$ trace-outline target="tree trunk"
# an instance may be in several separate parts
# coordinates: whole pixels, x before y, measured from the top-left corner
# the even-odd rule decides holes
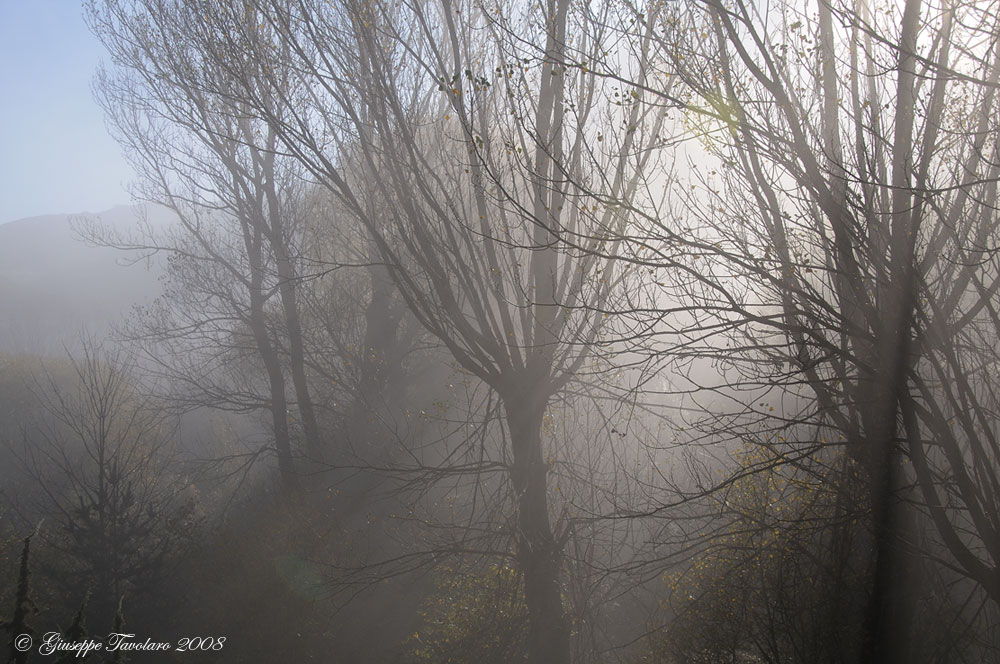
[[[250,294],[250,314],[248,322],[259,355],[267,372],[270,401],[269,407],[272,418],[272,425],[280,475],[285,489],[295,491],[298,487],[298,482],[294,471],[287,416],[288,408],[284,378],[279,358],[267,330],[264,308],[265,298],[262,286],[262,273],[259,251],[260,242],[256,242],[256,246],[250,247],[252,271]]]
[[[305,367],[305,360],[303,338],[296,291],[295,275],[285,248],[275,248],[279,280],[279,294],[282,304],[288,339],[291,375],[299,412],[301,416],[307,449],[312,456],[318,457],[324,453],[314,408],[312,404]]]
[[[254,325],[254,334],[268,377],[270,400],[270,409],[280,476],[286,489],[296,490],[298,484],[293,465],[287,417],[287,401],[284,378],[281,372],[280,363],[271,343],[266,334],[257,330],[258,325]]]
[[[375,265],[368,269],[371,281],[371,298],[365,312],[365,333],[359,365],[358,390],[353,406],[351,434],[360,442],[370,444],[377,435],[377,427],[372,421],[372,414],[391,404],[397,394],[391,394],[390,390],[399,389],[401,380],[398,357],[397,338],[400,319],[399,313],[394,306],[392,295],[393,285],[385,266]]]
[[[513,452],[512,481],[516,493],[518,510],[517,556],[524,579],[525,597],[529,615],[528,661],[534,664],[568,664],[570,660],[569,629],[563,608],[559,579],[561,554],[550,527],[547,503],[547,479],[548,465],[543,457],[541,430],[547,399],[513,390],[504,399],[507,420],[510,431]]]
[[[303,428],[307,449],[312,456],[319,457],[322,453],[319,429],[310,394],[305,368],[304,346],[297,297],[297,276],[289,251],[289,241],[283,218],[283,210],[274,187],[275,177],[275,156],[276,136],[272,131],[268,136],[268,150],[263,158],[263,165],[267,178],[261,185],[266,197],[266,220],[264,225],[268,230],[268,237],[275,259],[278,278],[278,289],[284,316],[288,341],[291,375]]]
[[[875,328],[880,352],[871,404],[872,413],[865,426],[870,452],[871,504],[876,546],[873,591],[866,621],[864,661],[882,664],[904,664],[909,661],[908,646],[912,636],[912,588],[910,555],[903,546],[907,521],[901,498],[901,456],[897,448],[899,407],[911,367],[911,334],[916,301],[915,247],[921,220],[921,201],[912,194],[914,165],[913,123],[917,107],[916,53],[922,0],[906,0],[902,18],[898,68],[896,112],[892,154],[892,212],[887,230],[889,245],[888,281],[879,294],[880,317]]]

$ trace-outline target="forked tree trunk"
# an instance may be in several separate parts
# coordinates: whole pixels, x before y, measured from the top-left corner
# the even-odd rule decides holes
[[[288,338],[289,357],[292,381],[295,392],[298,409],[302,419],[303,430],[307,449],[312,456],[319,458],[324,452],[314,407],[311,398],[305,366],[305,354],[294,272],[286,252],[283,248],[277,254],[279,280],[279,294],[282,304]]]
[[[263,363],[268,377],[269,403],[279,469],[283,487],[287,491],[294,491],[298,489],[298,481],[294,471],[287,413],[288,406],[286,393],[285,380],[282,370],[280,359],[268,332],[264,309],[266,298],[263,287],[263,262],[261,254],[261,229],[254,229],[253,242],[247,241],[247,252],[251,263],[250,312],[248,324],[251,330],[258,353]]]
[[[503,398],[510,432],[513,454],[511,477],[517,500],[518,511],[517,558],[523,575],[525,598],[529,616],[528,659],[531,664],[568,664],[570,660],[569,628],[563,608],[559,578],[561,553],[552,532],[549,520],[547,501],[547,479],[548,465],[544,459],[541,441],[541,431],[546,403],[546,399],[513,391]]]
[[[291,375],[308,452],[317,459],[323,452],[315,411],[311,398],[305,366],[305,352],[298,304],[296,271],[289,253],[289,244],[283,219],[283,213],[274,184],[275,180],[275,150],[277,143],[277,135],[270,131],[267,142],[267,149],[262,161],[266,179],[261,183],[266,199],[266,218],[269,222],[262,222],[268,230],[268,237],[275,259],[278,276],[278,290],[286,325]]]
[[[298,482],[294,469],[287,416],[287,401],[284,377],[281,370],[280,361],[265,331],[258,324],[252,324],[255,340],[268,377],[270,403],[269,408],[271,415],[279,472],[283,486],[287,490],[297,490]]]
[[[906,664],[909,660],[908,645],[912,638],[913,622],[911,564],[904,543],[908,535],[902,497],[901,456],[897,448],[899,407],[911,367],[911,335],[916,307],[916,245],[920,222],[921,202],[911,193],[914,167],[913,123],[917,107],[917,66],[916,57],[922,0],[906,0],[902,19],[898,69],[896,113],[892,155],[892,214],[888,228],[889,248],[888,283],[880,298],[879,307],[882,312],[876,328],[880,354],[874,384],[873,414],[866,426],[870,455],[872,510],[877,545],[872,596],[866,622],[864,661],[874,664]]]

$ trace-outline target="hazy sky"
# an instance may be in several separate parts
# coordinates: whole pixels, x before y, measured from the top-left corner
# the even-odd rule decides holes
[[[0,0],[0,187],[0,223],[35,215],[77,212],[98,212],[130,200],[124,186],[133,176],[118,147],[105,129],[100,108],[93,100],[90,87],[97,63],[106,58],[101,45],[90,33],[83,20],[80,0]]]

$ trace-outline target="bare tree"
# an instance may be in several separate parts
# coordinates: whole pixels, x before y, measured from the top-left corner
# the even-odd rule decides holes
[[[497,392],[510,438],[505,461],[516,500],[517,559],[523,575],[531,627],[527,644],[532,662],[566,662],[570,656],[569,628],[562,605],[560,571],[565,532],[554,532],[550,518],[548,475],[555,460],[542,444],[542,423],[551,400],[582,370],[601,333],[606,307],[622,281],[615,262],[595,251],[629,223],[615,202],[633,195],[657,120],[636,103],[610,105],[583,61],[602,52],[602,8],[595,17],[589,8],[561,1],[549,3],[540,17],[518,18],[520,5],[499,5],[487,11],[462,3],[388,5],[380,3],[329,5],[307,2],[260,2],[251,21],[243,22],[232,7],[213,11],[215,56],[228,61],[244,101],[269,119],[288,151],[297,155],[368,231],[411,313],[448,348],[457,363]],[[276,47],[300,75],[299,85],[289,87],[271,73],[232,60],[232,53],[248,53],[250,62],[272,56]],[[559,243],[559,234],[574,235],[590,252]],[[600,195],[584,195],[574,182],[585,179]],[[607,136],[614,149],[594,149]]]
[[[708,2],[671,9],[652,19],[638,7],[632,17],[638,25],[654,19],[660,75],[678,81],[671,89],[646,89],[650,99],[679,114],[676,127],[700,139],[702,157],[693,160],[683,217],[646,210],[648,237],[660,237],[658,247],[684,247],[703,261],[697,288],[677,282],[706,314],[688,335],[684,357],[719,358],[727,384],[716,393],[738,406],[734,417],[707,419],[726,433],[772,431],[772,445],[791,461],[833,445],[842,447],[840,514],[863,513],[869,535],[856,545],[872,561],[871,588],[860,645],[843,642],[846,661],[909,661],[918,591],[917,555],[937,556],[931,546],[919,544],[919,510],[929,516],[954,565],[987,595],[995,598],[996,552],[996,485],[992,387],[980,367],[990,365],[996,332],[990,300],[997,278],[991,244],[995,228],[997,46],[995,21],[984,7],[913,0],[901,4],[835,3],[759,5]],[[620,76],[612,61],[605,63],[605,75]],[[660,265],[678,266],[664,255]]]
[[[998,28],[988,8],[949,2],[725,4],[711,0],[682,6],[546,1],[538,12],[523,2],[255,0],[241,3],[108,2],[93,21],[131,75],[102,79],[106,103],[151,186],[148,198],[164,200],[181,215],[187,238],[171,247],[186,290],[171,293],[182,306],[159,327],[184,353],[203,341],[208,351],[179,371],[205,401],[270,411],[282,475],[294,482],[288,407],[297,402],[307,443],[315,447],[318,431],[308,374],[354,381],[349,429],[366,441],[382,434],[360,427],[402,363],[390,350],[399,329],[398,299],[474,381],[467,402],[483,408],[462,422],[463,447],[403,447],[411,466],[379,468],[422,495],[438,497],[440,478],[454,479],[450,496],[471,498],[450,550],[516,559],[527,607],[529,660],[568,663],[574,646],[563,596],[588,594],[577,583],[597,566],[577,528],[606,516],[634,523],[707,495],[712,501],[744,478],[783,465],[832,487],[810,519],[827,520],[810,534],[832,547],[822,563],[835,581],[866,565],[871,587],[859,618],[849,601],[831,600],[830,624],[851,623],[824,635],[830,661],[908,661],[922,565],[956,568],[973,598],[997,603],[1000,532],[995,419],[996,235]],[[643,375],[653,408],[668,402],[649,385],[662,377],[696,413],[695,432],[672,432],[691,446],[690,477],[680,483],[635,463],[628,486],[608,483],[637,501],[590,495],[588,518],[571,518],[559,481],[617,473],[626,456],[592,461],[589,474],[546,436],[546,423],[579,378],[649,358],[676,371],[670,377]],[[364,334],[349,344],[361,349],[356,372],[309,353],[300,285],[309,272],[304,241],[324,220],[297,221],[306,178],[328,190],[338,226],[363,233],[356,252],[368,270]],[[719,481],[706,480],[698,443],[735,442],[766,447],[767,454]],[[224,366],[246,389],[221,389],[208,369]],[[328,302],[318,290],[307,304],[316,315]],[[253,377],[266,375],[267,397],[257,397]],[[312,320],[332,331],[342,322],[317,314]],[[496,536],[496,523],[507,523],[514,545]],[[663,489],[663,503],[636,507]],[[641,351],[612,360],[603,350]],[[296,398],[286,396],[285,370],[290,373]],[[574,578],[565,583],[570,540]]]
[[[24,468],[34,480],[31,492],[39,494],[37,513],[59,525],[46,540],[58,554],[50,573],[63,590],[92,594],[92,609],[105,620],[113,616],[115,603],[125,594],[144,591],[162,570],[166,559],[185,536],[185,522],[192,518],[191,505],[180,500],[178,478],[172,469],[169,445],[173,431],[169,418],[154,401],[144,396],[135,379],[135,364],[120,351],[109,351],[90,340],[84,340],[80,356],[68,358],[71,371],[65,376],[47,371],[37,376],[34,390],[49,419],[32,424],[19,455]]]
[[[116,68],[102,73],[96,89],[109,121],[142,179],[135,192],[142,198],[169,206],[180,218],[181,232],[170,239],[150,240],[145,249],[166,251],[171,257],[170,311],[166,311],[144,331],[148,341],[171,339],[179,356],[169,371],[195,391],[194,402],[238,409],[268,409],[282,478],[288,486],[296,484],[289,407],[297,408],[308,453],[319,458],[323,447],[309,384],[299,299],[303,281],[322,269],[303,260],[301,246],[307,185],[296,162],[277,154],[277,135],[228,93],[227,71],[195,48],[191,37],[199,19],[194,11],[180,11],[173,2],[111,2],[90,8],[90,25],[112,54]],[[266,375],[266,397],[258,397],[251,386],[226,387],[217,380],[220,366],[231,362],[249,348]],[[294,399],[288,395],[288,377],[294,389]]]

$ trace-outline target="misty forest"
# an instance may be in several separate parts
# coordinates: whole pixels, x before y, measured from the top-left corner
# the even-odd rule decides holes
[[[106,51],[92,91],[135,174],[132,208],[0,227],[0,656],[13,662],[397,662],[406,664],[927,663],[1000,661],[1000,9],[993,0],[94,0],[82,11]],[[39,651],[49,634],[68,644],[120,634],[172,644],[172,650]],[[44,297],[32,270],[45,253],[61,256],[62,284]],[[94,282],[94,255],[114,266]],[[39,235],[59,222],[73,233]]]

